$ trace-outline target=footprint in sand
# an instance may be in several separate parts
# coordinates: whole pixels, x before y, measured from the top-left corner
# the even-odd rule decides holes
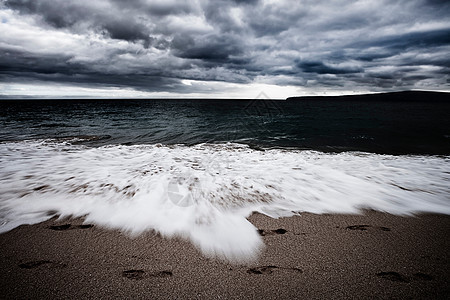
[[[71,224],[66,224],[62,225],[57,225],[49,226],[49,229],[60,231],[69,229],[71,226]]]
[[[412,277],[408,276],[402,274],[397,272],[390,271],[388,272],[380,272],[376,274],[378,276],[385,279],[392,281],[399,282],[403,282],[407,283],[411,281],[412,280],[420,280],[429,281],[433,280],[433,276],[420,272],[413,274]]]
[[[378,229],[382,231],[391,231],[391,229],[387,227],[373,227],[370,225],[353,225],[351,226],[347,226],[346,229],[350,230],[354,230],[365,231],[369,228],[373,228]]]
[[[139,280],[144,278],[145,272],[146,271],[140,270],[127,270],[122,272],[122,276],[128,278],[128,279]]]
[[[252,274],[270,274],[275,270],[279,269],[282,270],[293,271],[299,273],[303,273],[303,271],[301,269],[297,268],[289,268],[273,266],[259,266],[261,267],[256,267],[247,269],[247,273]]]
[[[247,272],[247,273],[252,274],[271,274],[273,269],[277,269],[277,267],[275,266],[260,266],[262,267],[257,267],[248,269]]]
[[[259,229],[257,230],[259,234],[259,235],[264,236],[269,235],[280,234],[284,234],[288,231],[282,228],[278,228],[280,229],[271,230],[267,230]]]
[[[160,271],[158,272],[157,272],[149,274],[149,276],[154,277],[164,278],[173,276],[173,273],[170,271]]]
[[[22,263],[18,265],[20,268],[27,269],[33,269],[42,266],[46,266],[52,268],[63,268],[67,266],[67,265],[62,263],[50,261],[48,260],[39,260],[37,261],[31,261],[24,263]]]
[[[173,273],[170,271],[165,271],[167,270],[150,273],[147,273],[143,270],[137,270],[133,269],[131,270],[127,270],[122,272],[122,276],[133,280],[139,280],[143,279],[147,277],[151,277],[164,278],[173,276]]]
[[[433,280],[433,276],[431,276],[431,275],[420,272],[413,274],[414,279],[418,280],[422,280],[429,281]]]
[[[49,229],[57,231],[62,231],[72,229],[70,230],[79,229],[86,229],[91,228],[95,225],[90,224],[76,225],[66,224],[62,224],[64,225],[55,225],[49,226]]]
[[[408,282],[410,281],[408,277],[397,272],[390,271],[388,272],[380,272],[376,274],[377,276],[391,281],[400,282]]]

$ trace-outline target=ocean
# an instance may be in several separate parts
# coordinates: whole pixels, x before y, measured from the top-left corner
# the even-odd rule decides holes
[[[238,261],[254,258],[263,245],[255,227],[245,218],[255,211],[275,218],[310,213],[359,213],[364,208],[402,215],[425,213],[450,214],[450,94],[410,92],[406,93],[349,97],[309,97],[284,100],[168,99],[1,100],[0,106],[0,232],[8,231],[22,224],[33,224],[57,216],[84,217],[87,222],[137,235],[146,231],[155,231],[167,237],[178,236],[192,241],[205,255]]]

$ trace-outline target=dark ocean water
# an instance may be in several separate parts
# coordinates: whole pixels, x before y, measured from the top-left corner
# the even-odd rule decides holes
[[[432,94],[424,94],[420,100],[414,95],[391,101],[390,97],[373,99],[369,97],[349,98],[309,98],[289,101],[261,100],[44,100],[0,101],[0,142],[34,139],[61,139],[73,137],[85,137],[84,143],[93,146],[113,144],[133,145],[146,144],[187,144],[236,142],[258,147],[288,147],[336,152],[352,150],[388,154],[450,154],[450,101],[443,101],[442,97],[437,98]]]
[[[388,95],[329,98],[307,98],[284,101],[256,100],[18,100],[0,101],[0,232],[4,232],[22,224],[32,224],[57,216],[84,217],[87,222],[136,234],[152,230],[169,237],[180,236],[193,242],[203,253],[233,261],[243,261],[256,257],[262,246],[262,241],[255,228],[246,218],[254,211],[273,217],[298,215],[303,212],[318,213],[357,213],[366,208],[403,215],[425,212],[450,214],[450,105],[447,94],[405,93],[398,95]]]

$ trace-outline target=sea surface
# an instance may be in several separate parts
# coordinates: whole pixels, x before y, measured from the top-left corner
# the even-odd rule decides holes
[[[146,231],[156,231],[167,237],[180,236],[190,240],[206,255],[233,261],[241,261],[255,258],[264,245],[255,227],[245,219],[254,211],[273,217],[299,215],[303,212],[322,213],[359,213],[363,209],[372,209],[400,215],[410,215],[424,212],[450,214],[450,103],[448,94],[420,93],[403,93],[401,97],[377,96],[303,98],[284,100],[197,100],[193,99],[153,100],[138,99],[106,100],[0,100],[0,232],[8,231],[22,224],[32,224],[57,216],[84,216],[87,222],[137,235]]]

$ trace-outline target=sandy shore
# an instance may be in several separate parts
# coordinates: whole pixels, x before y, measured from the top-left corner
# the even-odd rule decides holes
[[[53,220],[30,226],[22,226],[0,236],[1,269],[0,276],[0,299],[48,298],[55,299],[106,298],[139,299],[163,298],[167,299],[184,298],[221,299],[240,298],[325,299],[348,298],[390,298],[439,299],[450,298],[450,216],[440,215],[422,215],[415,217],[401,217],[367,210],[364,215],[321,215],[305,214],[301,216],[275,220],[258,214],[253,215],[248,219],[259,229],[266,246],[257,261],[243,265],[233,265],[213,259],[204,258],[190,242],[179,239],[165,239],[151,232],[133,239],[118,232],[82,223],[82,219],[70,220]]]

